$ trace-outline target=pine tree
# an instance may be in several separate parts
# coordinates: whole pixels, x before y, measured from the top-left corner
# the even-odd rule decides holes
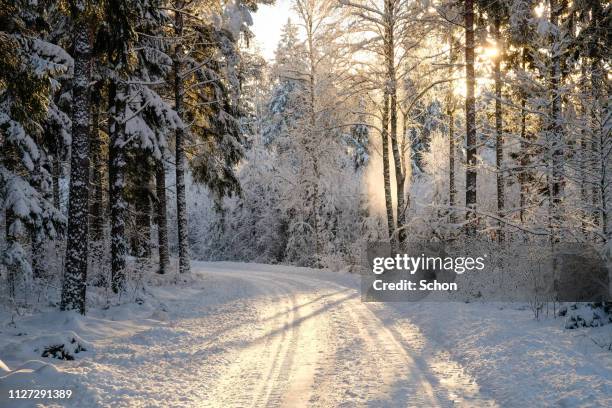
[[[161,24],[164,20],[157,1],[136,0],[128,3],[111,1],[107,3],[104,29],[100,31],[98,38],[99,47],[106,53],[106,74],[109,79],[109,131],[110,135],[109,150],[109,200],[111,204],[111,280],[113,291],[119,293],[125,288],[125,272],[128,247],[126,226],[128,205],[125,194],[128,172],[127,165],[131,155],[147,152],[156,160],[161,160],[167,148],[169,134],[184,125],[177,114],[160,96],[152,87],[162,82],[171,74],[168,68],[171,60],[156,40],[161,34]],[[142,40],[136,34],[136,30],[144,33]],[[151,27],[157,27],[157,31],[151,31]],[[148,177],[154,176],[152,169]]]
[[[74,72],[72,94],[72,132],[70,184],[66,260],[61,305],[62,310],[78,310],[81,314],[85,313],[89,231],[88,233],[89,199],[89,149],[90,127],[90,88],[92,56],[91,31],[91,22],[92,4],[83,0],[70,3],[73,25],[73,44]]]
[[[474,39],[474,0],[464,0],[465,48],[466,90],[465,107],[466,139],[467,162],[466,165],[466,180],[465,201],[467,210],[466,215],[466,220],[468,221],[467,230],[468,235],[474,235],[476,231],[476,227],[477,219],[475,210],[477,201],[477,185],[476,156],[477,152],[476,143],[476,125],[475,86],[474,57],[475,40]]]

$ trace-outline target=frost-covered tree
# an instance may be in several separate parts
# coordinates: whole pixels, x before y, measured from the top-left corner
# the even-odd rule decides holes
[[[367,123],[358,113],[361,103],[352,103],[350,95],[359,96],[348,79],[341,39],[333,28],[335,20],[331,3],[311,2],[298,5],[299,20],[286,24],[277,49],[275,62],[270,71],[270,91],[261,122],[261,133],[254,135],[238,175],[242,188],[242,198],[226,201],[217,219],[209,231],[214,245],[209,245],[209,255],[218,258],[231,257],[271,262],[289,262],[297,264],[340,267],[344,262],[355,263],[364,203],[361,178],[369,149]],[[300,28],[305,35],[304,41],[299,34]],[[220,204],[213,200],[213,205],[219,208]]]
[[[125,280],[126,257],[128,253],[128,243],[126,230],[128,205],[125,194],[128,161],[143,154],[151,155],[154,160],[161,161],[167,156],[168,137],[177,129],[184,126],[174,109],[160,95],[155,89],[170,76],[171,59],[164,46],[167,42],[160,38],[163,25],[166,20],[159,1],[135,1],[131,2],[106,2],[104,23],[98,32],[97,45],[104,54],[105,67],[102,75],[108,80],[109,130],[109,197],[111,208],[111,284],[114,292],[123,291]],[[154,176],[153,166],[146,173],[149,180]]]
[[[242,156],[246,130],[243,125],[247,115],[241,104],[241,85],[242,79],[240,44],[243,40],[248,41],[251,35],[248,26],[252,24],[250,13],[256,10],[258,2],[237,0],[225,3],[219,2],[178,2],[175,6],[174,34],[177,39],[173,55],[174,73],[173,91],[176,111],[181,119],[190,126],[177,129],[175,137],[176,200],[179,258],[179,270],[183,273],[190,272],[185,175],[189,167],[196,182],[205,185],[219,202],[222,197],[238,193],[240,189],[235,173],[235,167]]]
[[[70,12],[73,23],[72,32],[72,50],[74,61],[74,72],[72,82],[72,131],[69,204],[68,209],[68,222],[66,256],[66,263],[63,283],[61,309],[66,310],[79,310],[81,314],[85,314],[86,288],[89,234],[88,228],[89,206],[89,149],[90,127],[90,89],[92,58],[91,27],[95,12],[95,3],[83,0],[70,2]]]

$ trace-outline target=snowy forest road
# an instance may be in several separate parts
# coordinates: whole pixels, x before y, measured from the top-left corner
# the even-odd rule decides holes
[[[322,273],[315,277],[304,274],[284,272],[282,267],[244,265],[246,269],[236,269],[237,264],[214,264],[202,276],[245,282],[259,293],[241,305],[245,308],[234,316],[226,316],[224,321],[232,321],[230,325],[219,325],[217,346],[225,350],[227,363],[207,392],[204,405],[214,407],[304,407],[372,406],[377,407],[496,406],[494,402],[480,395],[476,383],[445,353],[426,346],[427,340],[420,337],[415,327],[405,323],[381,320],[367,304],[361,302],[359,294],[353,285],[346,286],[324,278],[330,275]]]
[[[178,286],[150,286],[141,305],[125,304],[108,310],[92,311],[85,319],[76,315],[69,325],[95,344],[95,352],[90,357],[63,364],[62,370],[75,378],[74,398],[67,402],[68,406],[95,407],[315,407],[490,407],[499,405],[482,393],[477,383],[444,349],[422,334],[418,327],[410,323],[406,313],[397,313],[390,304],[364,303],[360,300],[358,276],[296,267],[216,262],[193,264],[193,277]]]

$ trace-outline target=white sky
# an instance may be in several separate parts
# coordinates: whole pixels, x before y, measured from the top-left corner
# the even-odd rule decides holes
[[[294,13],[291,9],[291,0],[276,0],[274,5],[259,5],[257,12],[252,14],[254,24],[251,28],[255,35],[255,43],[261,50],[262,55],[269,61],[273,59],[275,49],[280,38],[281,28],[287,21],[290,16],[295,23]]]

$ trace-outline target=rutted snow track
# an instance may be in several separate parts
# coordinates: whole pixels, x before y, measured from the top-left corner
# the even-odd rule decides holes
[[[268,294],[267,303],[257,311],[260,315],[257,333],[245,347],[233,351],[232,363],[220,376],[204,405],[214,407],[303,407],[373,406],[377,407],[496,406],[494,402],[480,395],[478,387],[446,353],[436,350],[436,355],[425,355],[435,350],[424,349],[425,339],[419,339],[414,326],[407,327],[412,333],[402,334],[403,327],[387,327],[366,304],[362,303],[356,290],[302,274],[298,275],[251,268],[244,272],[221,267],[212,273],[232,279],[245,279]]]
[[[176,292],[160,290],[154,294],[164,305],[169,317],[158,322],[146,320],[144,325],[124,335],[95,340],[96,353],[92,358],[66,364],[63,369],[78,375],[82,386],[91,390],[97,402],[93,406],[90,399],[80,399],[78,395],[71,401],[74,406],[153,407],[427,407],[488,407],[498,404],[482,395],[477,385],[448,354],[422,336],[418,329],[400,316],[389,318],[387,304],[362,304],[353,276],[324,273],[300,268],[230,263],[195,263],[195,284]]]

